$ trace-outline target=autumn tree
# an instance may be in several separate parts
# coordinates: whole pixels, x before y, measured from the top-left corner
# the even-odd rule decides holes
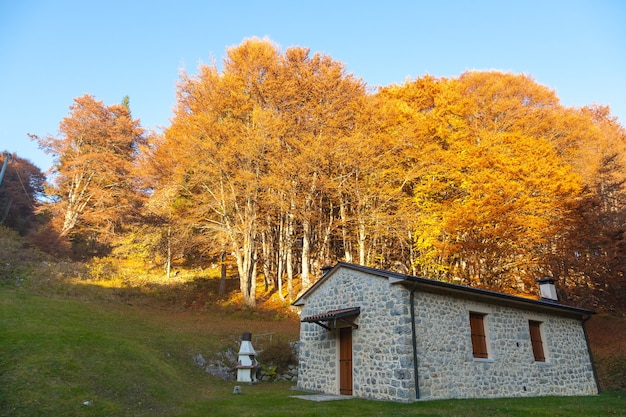
[[[13,154],[5,152],[3,162],[7,162],[3,177],[0,183],[0,224],[16,231],[23,236],[35,230],[37,225],[36,213],[39,202],[38,198],[43,195],[46,177],[41,170],[30,162]]]
[[[439,146],[434,139],[436,127],[432,114],[435,107],[435,99],[441,94],[442,84],[437,78],[425,76],[400,86],[394,85],[382,88],[372,97],[371,106],[373,110],[367,125],[365,142],[369,144],[375,156],[371,160],[375,162],[375,166],[371,168],[370,183],[371,192],[378,196],[379,206],[369,217],[376,219],[377,233],[373,234],[367,251],[377,253],[375,260],[367,259],[366,264],[412,273],[425,272],[417,268],[415,245],[416,241],[415,227],[418,220],[414,200],[414,188],[419,179],[421,170],[431,155],[430,148]]]
[[[469,284],[515,291],[521,289],[541,272],[540,253],[550,239],[559,233],[560,219],[567,216],[569,208],[580,187],[579,180],[560,158],[552,143],[542,136],[537,123],[559,103],[553,93],[524,76],[498,73],[467,73],[456,79],[440,79],[433,85],[432,79],[416,80],[417,88],[410,83],[404,86],[410,93],[393,92],[395,97],[406,97],[405,103],[396,102],[396,114],[411,121],[400,131],[414,144],[405,148],[404,159],[408,161],[406,186],[415,197],[415,218],[416,260],[418,271],[428,276],[460,281]]]
[[[584,190],[568,222],[567,232],[556,243],[552,254],[551,274],[561,282],[565,296],[593,305],[604,304],[609,308],[615,308],[626,295],[625,267],[626,257],[626,131],[610,113],[608,107],[595,107],[568,110],[568,130],[576,134],[575,146],[567,154],[571,164],[583,178]]]
[[[211,245],[209,240],[198,230],[197,221],[193,216],[193,202],[190,196],[176,180],[178,169],[175,164],[180,163],[179,154],[167,148],[164,135],[153,134],[148,137],[149,145],[142,147],[139,157],[139,181],[146,190],[149,197],[143,207],[142,213],[141,234],[150,236],[151,244],[148,251],[153,263],[163,266],[167,277],[170,277],[175,263],[189,262],[192,257],[192,253],[203,253],[210,252],[215,245]]]
[[[264,98],[269,88],[265,81],[276,70],[278,51],[271,43],[251,39],[239,47],[229,49],[223,74],[214,66],[202,65],[197,76],[182,75],[178,93],[178,103],[172,124],[165,134],[164,143],[160,145],[157,152],[174,162],[168,178],[162,178],[160,184],[176,191],[176,199],[186,199],[190,205],[189,215],[211,240],[219,234],[227,241],[236,261],[240,280],[240,290],[246,305],[254,306],[256,302],[256,283],[259,229],[259,204],[263,197],[262,177],[267,169],[264,158],[272,139],[267,126],[271,111],[264,106]]]
[[[55,157],[54,184],[47,192],[54,200],[49,209],[54,213],[61,236],[71,236],[75,240],[80,238],[93,242],[97,239],[108,241],[133,214],[138,206],[139,194],[135,192],[134,175],[132,175],[133,159],[137,149],[137,145],[143,141],[143,131],[137,119],[132,119],[128,106],[120,105],[106,106],[88,94],[75,99],[70,109],[70,114],[60,122],[59,135],[42,138],[33,136],[44,150]]]
[[[263,272],[267,281],[270,275],[282,296],[282,279],[288,277],[288,293],[293,296],[293,274],[296,267],[296,258],[300,260],[300,272],[304,286],[310,285],[310,269],[315,254],[321,254],[332,224],[328,208],[333,143],[350,132],[358,109],[355,99],[364,94],[363,83],[345,74],[344,66],[319,53],[310,57],[308,49],[293,47],[282,54],[271,41],[255,39],[245,40],[241,45],[228,49],[222,73],[214,66],[200,66],[198,76],[183,75],[179,86],[178,103],[172,125],[165,133],[164,142],[157,146],[158,159],[175,161],[171,170],[158,181],[159,186],[176,190],[176,199],[185,198],[191,205],[188,218],[193,219],[198,229],[205,231],[208,240],[227,243],[238,266],[241,293],[247,305],[255,305],[256,273]]]
[[[333,204],[338,204],[332,192],[333,182],[340,173],[336,151],[339,143],[354,135],[365,91],[361,81],[346,73],[344,65],[320,54],[310,56],[308,49],[296,47],[286,50],[280,68],[281,89],[274,101],[280,122],[280,128],[275,135],[279,142],[272,159],[276,161],[272,183],[283,198],[282,206],[288,227],[294,227],[291,223],[295,221],[301,249],[301,274],[302,288],[307,288],[313,283],[310,267],[331,261],[326,254],[331,234],[334,230],[334,215]],[[292,248],[288,243],[288,256]]]

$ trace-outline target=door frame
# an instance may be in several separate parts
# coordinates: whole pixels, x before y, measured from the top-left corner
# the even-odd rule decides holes
[[[342,327],[338,329],[338,353],[337,357],[338,365],[338,390],[340,395],[353,395],[353,358],[352,327]]]

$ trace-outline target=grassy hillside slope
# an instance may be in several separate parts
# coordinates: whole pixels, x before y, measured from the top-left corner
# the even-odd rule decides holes
[[[211,397],[221,384],[193,363],[193,356],[199,353],[208,359],[229,347],[236,346],[238,336],[245,331],[252,330],[257,333],[277,332],[292,339],[297,338],[297,320],[282,321],[216,312],[180,312],[144,307],[138,308],[119,303],[51,298],[0,287],[0,416],[55,415],[117,415],[140,416],[179,415],[188,405]]]

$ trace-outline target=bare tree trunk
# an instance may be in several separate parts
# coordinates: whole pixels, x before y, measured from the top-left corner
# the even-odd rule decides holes
[[[258,266],[256,252],[254,252],[252,256],[253,256],[253,264],[252,271],[249,282],[249,298],[251,302],[247,305],[251,307],[256,307],[256,290],[257,264]]]
[[[284,298],[281,292],[282,288],[282,277],[284,273],[284,263],[285,265],[284,257],[281,251],[279,250],[276,255],[277,261],[275,287],[282,301]]]
[[[225,264],[226,252],[222,251],[220,256],[221,272],[219,290],[219,294],[222,295],[225,293],[226,285],[226,262]]]
[[[245,233],[241,238],[241,242],[237,238],[237,233],[228,225],[230,232],[232,246],[238,269],[240,284],[240,289],[244,302],[248,307],[252,307],[256,306],[256,274],[257,266],[256,245],[252,221],[250,220],[251,224],[248,224]]]
[[[278,235],[277,267],[277,272],[276,276],[277,282],[277,289],[280,300],[283,301],[285,300],[282,288],[282,284],[284,272],[285,264],[286,260],[285,259],[287,246],[286,235],[287,232],[285,222],[286,224],[285,215],[280,216]]]
[[[171,276],[171,261],[172,257],[171,240],[171,224],[168,223],[167,238],[167,249],[166,270],[166,276],[169,280]]]
[[[294,300],[295,297],[293,283],[293,252],[290,247],[287,252],[286,262],[287,274],[287,288],[288,298],[290,302]]]
[[[330,237],[332,230],[333,223],[334,219],[332,202],[329,209],[328,225],[325,229],[320,250],[320,255],[319,257],[322,261],[324,266],[330,259]]]
[[[310,279],[310,252],[311,248],[310,244],[311,234],[311,230],[310,221],[307,219],[302,222],[303,232],[302,250],[301,271],[301,275],[302,289],[303,291],[309,288],[311,284]]]
[[[366,232],[365,221],[363,217],[359,217],[359,231],[358,235],[359,253],[359,265],[365,265],[366,243]]]
[[[3,178],[5,174],[10,158],[10,154],[9,153],[5,151],[4,155],[5,157],[2,168],[0,170],[0,185],[2,184]]]
[[[343,193],[340,196],[340,206],[341,228],[342,238],[344,249],[344,257],[345,261],[350,263],[353,261],[352,256],[352,252],[351,243],[348,237],[349,236],[348,229],[348,222],[346,204],[344,200]]]
[[[65,237],[75,226],[80,216],[91,199],[91,195],[88,190],[95,172],[94,170],[88,174],[82,173],[74,175],[69,190],[67,198],[68,204],[65,212],[64,221],[60,235]]]
[[[264,284],[265,292],[269,291],[269,283],[271,274],[270,270],[271,250],[271,246],[269,241],[267,229],[261,233],[262,243],[261,241],[262,246],[263,260],[262,259],[263,264]],[[272,223],[268,217],[267,224],[268,229]]]
[[[253,308],[256,304],[256,281],[254,274],[256,271],[256,267],[252,252],[251,244],[246,244],[245,247],[240,250],[235,250],[234,254],[237,262],[240,284],[240,289],[245,305]]]
[[[413,235],[412,231],[408,231],[409,253],[409,258],[411,271],[411,275],[416,275],[417,273],[415,255],[415,249],[414,251],[415,244],[413,239]]]
[[[294,224],[294,215],[295,203],[292,197],[291,206],[291,211],[287,214],[286,219],[286,265],[288,294],[289,302],[293,301],[295,297],[293,285],[294,262],[293,261],[293,246]]]

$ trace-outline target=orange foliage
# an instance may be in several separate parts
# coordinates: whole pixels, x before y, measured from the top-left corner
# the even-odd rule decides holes
[[[274,286],[280,302],[295,295],[294,277],[299,276],[304,290],[318,277],[317,269],[338,259],[515,293],[535,291],[534,279],[548,275],[558,279],[568,300],[588,291],[625,296],[626,234],[626,134],[606,107],[575,109],[562,107],[555,93],[528,76],[497,72],[466,72],[455,78],[421,77],[401,85],[392,85],[368,94],[364,82],[347,73],[343,64],[299,46],[282,51],[269,40],[253,38],[229,49],[221,71],[215,64],[199,66],[197,75],[181,74],[172,124],[145,147],[142,131],[125,106],[105,106],[88,95],[77,99],[61,125],[61,137],[39,140],[43,147],[58,155],[57,184],[52,193],[59,199],[51,206],[63,235],[106,236],[124,226],[143,209],[130,240],[140,247],[142,237],[160,247],[154,259],[233,261],[237,266],[242,301],[249,306],[256,305],[257,277],[264,276],[264,289]],[[139,183],[147,193],[136,193]]]
[[[45,151],[55,156],[55,184],[47,190],[48,194],[56,198],[47,206],[54,215],[61,236],[67,236],[71,234],[76,238],[82,233],[89,238],[99,234],[105,241],[108,236],[117,233],[119,228],[128,221],[137,208],[139,197],[134,186],[133,158],[138,144],[142,142],[143,131],[139,125],[139,120],[132,120],[129,108],[121,104],[105,107],[103,103],[95,100],[92,96],[85,95],[74,100],[74,104],[70,108],[70,115],[61,121],[59,137],[35,138]]]

